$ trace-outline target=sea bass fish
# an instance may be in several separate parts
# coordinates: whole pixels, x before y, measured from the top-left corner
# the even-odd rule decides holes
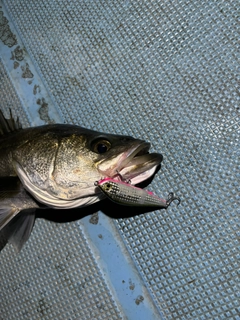
[[[154,174],[163,157],[158,153],[149,153],[150,143],[132,137],[104,133],[91,130],[74,125],[62,124],[55,124],[22,129],[19,121],[14,121],[12,114],[8,120],[0,111],[0,182],[2,177],[18,177],[22,186],[19,192],[23,194],[28,205],[16,205],[16,196],[12,198],[11,208],[6,207],[6,199],[4,206],[0,205],[0,230],[7,230],[8,223],[25,209],[31,212],[31,218],[34,222],[33,209],[37,208],[38,203],[45,206],[59,209],[81,207],[92,204],[106,197],[104,193],[94,183],[104,178],[112,178],[119,182],[121,176],[128,180],[134,185],[146,180]],[[19,249],[18,243],[22,233],[15,238],[11,229],[11,242]],[[23,233],[20,247],[27,240]],[[16,229],[21,230],[19,223],[15,223]],[[24,233],[30,234],[26,227]],[[28,224],[32,228],[33,222]]]

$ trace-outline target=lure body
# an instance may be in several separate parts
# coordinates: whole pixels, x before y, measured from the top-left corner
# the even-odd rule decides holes
[[[180,202],[180,199],[175,197],[173,193],[169,193],[168,199],[164,199],[160,198],[153,193],[149,191],[136,187],[130,184],[123,181],[118,181],[111,178],[106,178],[96,182],[96,184],[108,198],[114,202],[122,205],[131,206],[143,206],[150,207],[167,208],[172,201],[176,199]]]

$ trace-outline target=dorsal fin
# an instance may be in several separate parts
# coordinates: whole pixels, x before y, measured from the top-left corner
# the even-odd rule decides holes
[[[21,129],[22,129],[21,122],[20,124],[19,119],[18,117],[16,121],[15,120],[12,115],[11,109],[9,109],[10,111],[10,118],[8,119],[6,119],[1,109],[0,112],[0,136],[3,135],[7,134],[11,132],[17,131]]]

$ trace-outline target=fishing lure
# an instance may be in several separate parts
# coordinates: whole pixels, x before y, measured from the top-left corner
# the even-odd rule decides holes
[[[167,208],[173,200],[177,200],[180,204],[180,198],[176,197],[173,193],[169,193],[168,198],[164,199],[158,197],[154,193],[134,186],[129,183],[122,181],[118,181],[111,178],[106,178],[95,182],[95,185],[99,187],[104,194],[112,201],[119,204],[129,206],[138,206],[155,207],[159,207]]]

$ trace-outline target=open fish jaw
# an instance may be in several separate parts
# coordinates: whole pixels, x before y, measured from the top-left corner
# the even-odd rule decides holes
[[[123,161],[121,162],[117,171],[113,177],[117,180],[121,180],[121,175],[125,180],[130,180],[133,185],[137,184],[147,179],[153,175],[157,168],[160,164],[163,158],[161,154],[153,153],[149,153],[150,145],[149,143],[144,142],[128,152]]]

